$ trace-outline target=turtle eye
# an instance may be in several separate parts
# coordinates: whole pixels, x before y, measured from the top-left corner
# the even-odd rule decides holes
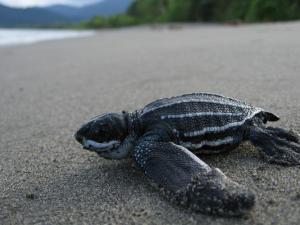
[[[105,133],[101,128],[95,130],[95,135],[98,137],[103,137]]]

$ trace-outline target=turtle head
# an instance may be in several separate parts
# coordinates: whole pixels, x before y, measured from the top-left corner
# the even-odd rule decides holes
[[[128,134],[126,120],[124,113],[107,113],[93,118],[89,121],[83,124],[78,131],[74,135],[76,140],[81,144],[82,144],[83,148],[89,150],[94,151],[100,154],[100,157],[104,153],[104,155],[115,154],[118,148],[124,140]]]

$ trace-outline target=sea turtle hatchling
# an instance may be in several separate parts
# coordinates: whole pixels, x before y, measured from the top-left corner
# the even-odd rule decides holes
[[[95,152],[106,159],[122,159],[130,156],[141,170],[170,196],[177,202],[194,210],[206,213],[225,215],[241,215],[253,208],[255,197],[253,192],[226,177],[219,169],[211,167],[196,156],[200,154],[217,153],[231,150],[237,147],[242,141],[250,141],[269,162],[290,165],[300,164],[300,136],[294,132],[278,128],[264,126],[269,121],[275,121],[280,120],[277,116],[260,108],[255,107],[238,100],[214,94],[200,93],[195,93],[175,97],[159,99],[147,105],[143,109],[132,112],[112,113],[103,114],[82,125],[75,135],[76,140],[82,144],[83,148]]]

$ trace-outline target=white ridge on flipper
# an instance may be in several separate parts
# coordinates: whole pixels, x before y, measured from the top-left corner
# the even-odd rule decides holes
[[[200,164],[202,168],[206,170],[206,172],[210,172],[212,169],[203,161],[191,152],[186,149],[185,147],[178,145],[177,145],[174,143],[171,144],[179,148],[180,150],[181,148],[181,151],[190,156],[195,162],[199,163],[199,166]]]

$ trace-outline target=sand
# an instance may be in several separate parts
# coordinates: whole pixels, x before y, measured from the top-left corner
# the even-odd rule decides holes
[[[116,30],[101,31],[93,37],[56,41],[50,41],[21,46],[0,48],[0,212],[0,224],[221,224],[300,224],[300,167],[286,167],[269,164],[263,160],[252,146],[246,143],[231,153],[202,157],[209,165],[220,168],[229,177],[255,191],[257,197],[255,209],[247,216],[242,218],[221,218],[194,213],[173,205],[164,199],[141,172],[134,168],[131,161],[108,161],[82,149],[73,139],[72,135],[82,122],[95,115],[105,112],[137,109],[156,98],[194,92],[212,92],[242,99],[273,112],[283,119],[275,125],[300,130],[300,22],[287,23],[235,26],[183,25],[172,27],[144,27]]]

